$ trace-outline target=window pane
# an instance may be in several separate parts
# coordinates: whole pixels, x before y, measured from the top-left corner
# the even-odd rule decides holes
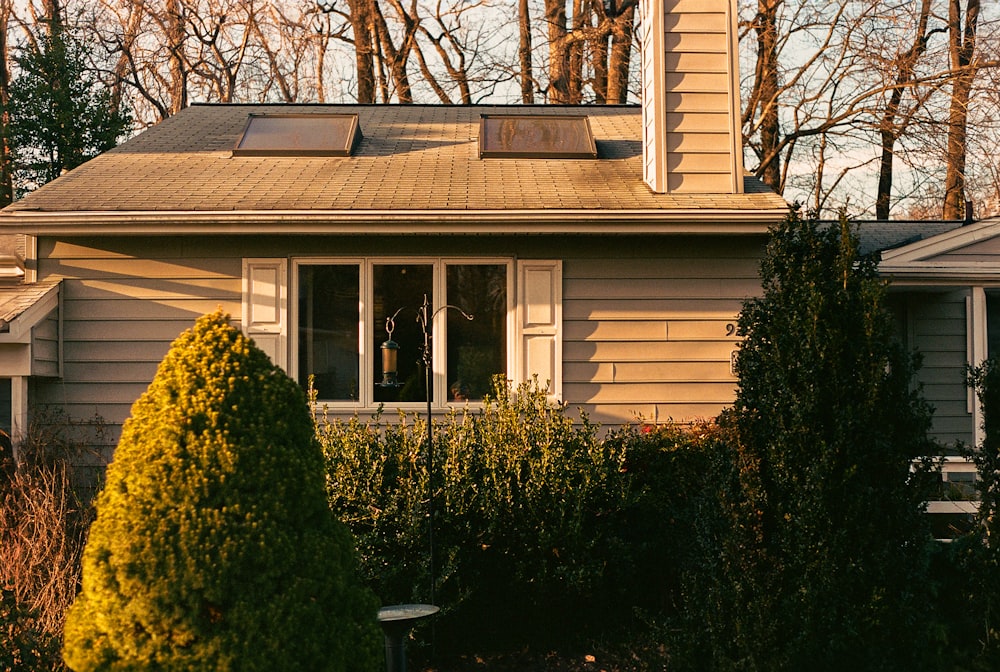
[[[447,269],[447,283],[448,303],[472,315],[474,319],[470,322],[455,310],[448,310],[447,378],[449,387],[449,401],[480,400],[491,390],[492,378],[499,374],[506,376],[507,292],[507,265],[471,265],[449,265]]]
[[[298,375],[301,384],[306,387],[309,374],[315,377],[314,385],[320,400],[356,401],[359,397],[360,358],[359,353],[359,268],[355,265],[301,265],[299,269]]]
[[[987,356],[992,356],[1000,354],[1000,295],[993,292],[986,292],[987,324]]]
[[[10,434],[12,430],[12,383],[10,378],[0,378],[0,431]]]
[[[374,297],[372,316],[374,323],[372,348],[373,361],[374,398],[376,402],[411,401],[426,401],[424,369],[421,360],[423,344],[423,333],[416,319],[417,309],[422,306],[425,294],[433,306],[433,265],[422,265],[386,264],[373,266],[373,289]],[[383,387],[379,385],[383,378],[380,346],[388,337],[386,330],[386,317],[391,317],[399,308],[403,309],[396,318],[392,340],[400,345],[397,360],[399,388]]]

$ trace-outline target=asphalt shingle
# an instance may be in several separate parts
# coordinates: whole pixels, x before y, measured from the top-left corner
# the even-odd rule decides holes
[[[8,211],[72,212],[173,211],[293,211],[300,210],[367,211],[630,210],[777,210],[787,204],[753,177],[746,177],[743,194],[654,194],[642,183],[641,112],[634,106],[557,107],[553,106],[348,106],[326,105],[269,106],[241,105],[194,105],[9,206]],[[364,138],[352,157],[232,157],[232,153],[250,113],[285,111],[300,113],[358,113]],[[594,160],[550,159],[480,159],[478,155],[478,125],[481,114],[588,114],[601,158]]]

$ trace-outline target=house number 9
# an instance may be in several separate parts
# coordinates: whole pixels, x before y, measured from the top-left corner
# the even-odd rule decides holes
[[[733,336],[736,331],[736,325],[733,323],[726,323],[726,336]]]

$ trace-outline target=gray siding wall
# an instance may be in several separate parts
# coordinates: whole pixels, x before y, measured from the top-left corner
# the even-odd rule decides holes
[[[968,359],[966,329],[966,297],[970,295],[967,289],[933,292],[906,292],[892,297],[894,307],[900,315],[904,315],[903,327],[906,331],[906,341],[910,349],[920,351],[923,364],[916,377],[923,388],[924,398],[935,408],[932,431],[936,438],[949,445],[959,442],[973,443],[973,419],[968,410],[969,391],[965,383],[965,370]]]
[[[736,347],[735,322],[742,300],[759,292],[757,273],[764,237],[586,238],[499,237],[433,238],[305,238],[285,237],[122,238],[39,240],[39,278],[64,277],[64,378],[38,382],[34,400],[63,407],[72,418],[92,418],[95,412],[114,429],[128,416],[130,406],[149,384],[171,341],[199,316],[222,306],[238,326],[241,315],[241,262],[243,258],[318,255],[372,256],[376,255],[509,256],[516,258],[563,259],[563,397],[573,408],[582,407],[597,421],[614,424],[638,420],[686,420],[713,416],[733,400],[736,380],[730,370],[730,356]]]

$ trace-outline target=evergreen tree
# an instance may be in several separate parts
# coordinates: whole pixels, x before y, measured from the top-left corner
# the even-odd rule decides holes
[[[97,513],[84,554],[82,591],[66,617],[64,658],[73,670],[203,670],[239,672],[359,671],[378,666],[380,639],[376,622],[377,603],[355,576],[356,555],[352,536],[327,508],[324,462],[303,390],[246,337],[228,325],[228,316],[218,312],[204,317],[175,341],[146,393],[134,404],[96,504]]]
[[[15,196],[23,195],[114,146],[131,124],[130,116],[112,105],[110,93],[87,69],[85,49],[68,34],[59,22],[54,22],[51,30],[36,37],[35,41],[21,48],[16,59],[18,73],[10,87],[9,113],[10,119],[9,135],[13,155]]]
[[[928,607],[921,594],[927,585],[928,533],[922,511],[932,479],[913,462],[938,450],[927,438],[932,413],[911,381],[916,362],[895,338],[893,322],[883,305],[887,283],[877,275],[876,259],[859,257],[857,239],[843,214],[839,226],[825,226],[794,211],[772,234],[761,268],[764,295],[745,304],[738,326],[744,340],[737,363],[739,390],[730,419],[739,436],[742,517],[741,543],[726,549],[735,555],[726,566],[737,570],[730,583],[740,595],[730,626],[740,642],[732,659],[754,662],[746,670],[855,670],[916,669],[932,660],[920,646],[933,640],[924,629]]]

